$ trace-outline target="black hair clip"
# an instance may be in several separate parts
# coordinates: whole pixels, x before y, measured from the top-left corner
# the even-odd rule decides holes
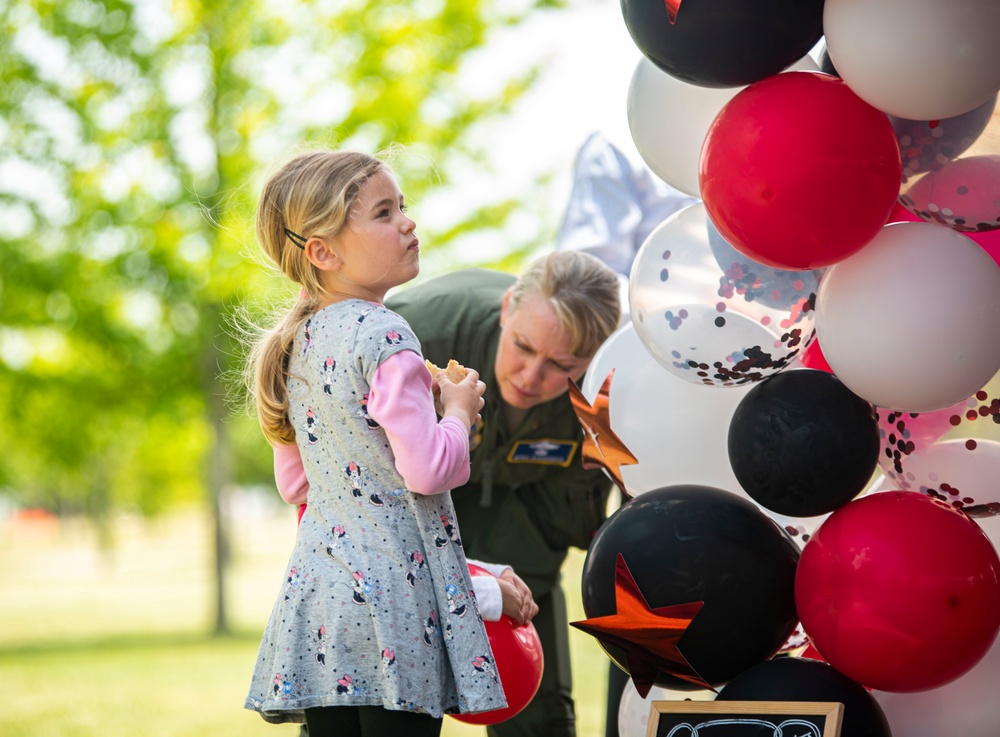
[[[286,227],[284,230],[285,235],[297,246],[301,249],[305,250],[305,246],[307,239]]]

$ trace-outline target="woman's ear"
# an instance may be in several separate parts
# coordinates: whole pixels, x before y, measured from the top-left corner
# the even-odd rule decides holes
[[[502,300],[500,318],[500,326],[502,327],[504,324],[512,294],[512,289],[508,289],[504,294],[504,296]]]
[[[327,239],[316,237],[312,237],[307,242],[305,246],[305,254],[308,260],[318,269],[325,271],[335,271],[339,270],[342,264],[342,260],[330,241]]]

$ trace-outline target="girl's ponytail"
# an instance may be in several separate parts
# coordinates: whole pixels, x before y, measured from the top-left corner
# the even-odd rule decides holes
[[[288,420],[288,367],[295,335],[301,323],[315,311],[317,305],[315,300],[302,296],[288,313],[283,316],[274,327],[264,333],[252,348],[250,362],[253,372],[251,388],[260,425],[266,438],[272,445],[295,443],[295,431]]]

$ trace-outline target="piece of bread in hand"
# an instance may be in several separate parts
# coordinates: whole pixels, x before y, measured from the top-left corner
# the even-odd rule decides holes
[[[433,378],[439,372],[443,371],[451,382],[455,383],[459,383],[464,379],[467,374],[467,369],[460,364],[452,358],[448,363],[446,368],[441,368],[432,363],[429,359],[424,361]]]

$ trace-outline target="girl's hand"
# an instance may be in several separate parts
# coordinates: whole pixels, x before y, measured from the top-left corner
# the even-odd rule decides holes
[[[524,583],[513,571],[508,569],[498,580],[502,597],[502,606],[503,614],[509,617],[520,625],[528,624],[538,612],[538,606],[534,601],[529,588]]]
[[[485,390],[485,384],[479,380],[479,373],[469,368],[465,377],[461,382],[456,384],[449,380],[444,372],[438,373],[435,379],[438,389],[443,416],[452,416],[461,420],[468,430],[477,422],[481,420],[479,413],[485,403],[483,397]]]

